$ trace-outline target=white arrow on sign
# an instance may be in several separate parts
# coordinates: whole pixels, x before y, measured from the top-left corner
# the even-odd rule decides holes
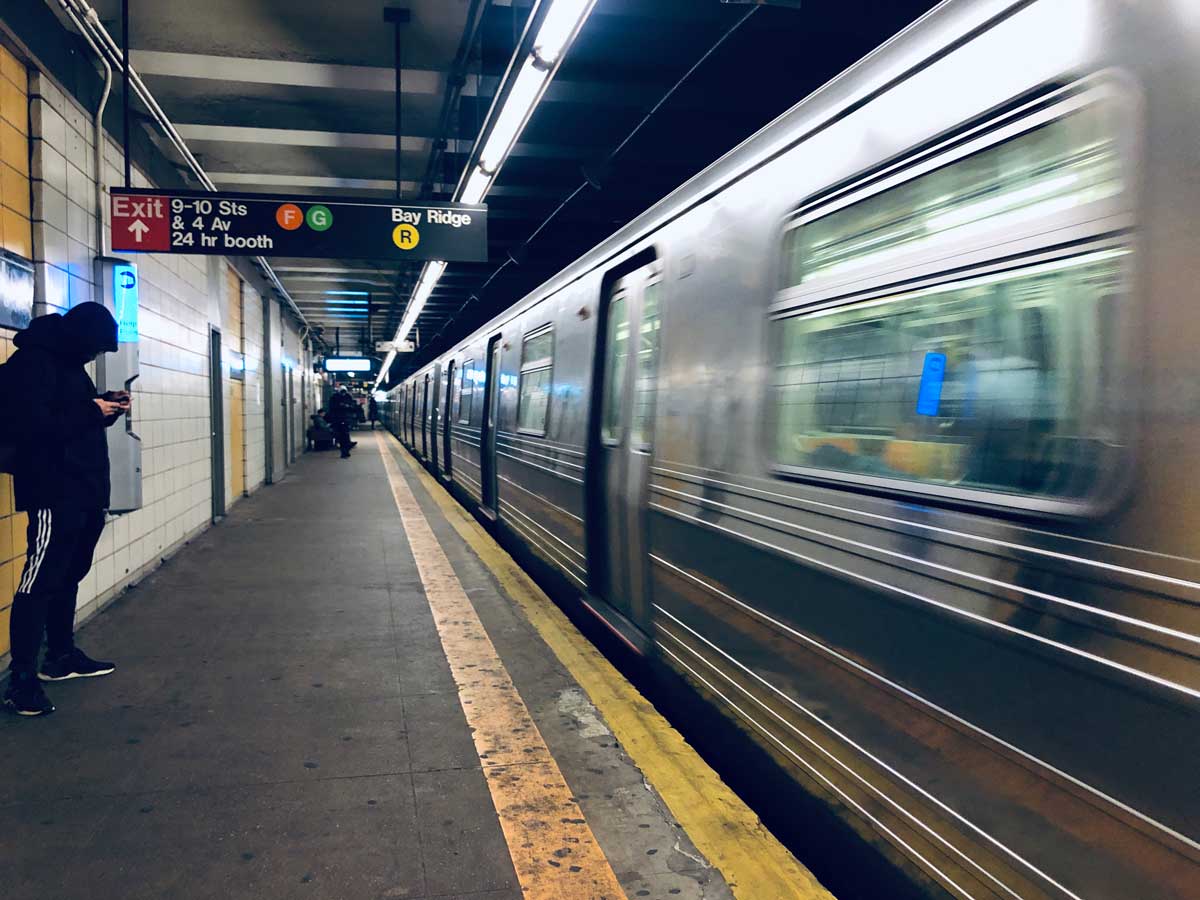
[[[139,219],[132,222],[128,227],[133,234],[137,242],[142,243],[144,234],[150,230],[149,226]]]

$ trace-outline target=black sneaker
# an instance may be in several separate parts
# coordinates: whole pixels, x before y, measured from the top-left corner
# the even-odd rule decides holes
[[[77,678],[96,677],[110,674],[116,669],[113,663],[93,660],[76,647],[67,653],[54,659],[44,659],[38,678],[42,681],[61,681]]]
[[[28,717],[42,716],[54,712],[55,708],[46,696],[38,679],[33,672],[12,672],[9,684],[3,699],[4,705],[18,715]]]

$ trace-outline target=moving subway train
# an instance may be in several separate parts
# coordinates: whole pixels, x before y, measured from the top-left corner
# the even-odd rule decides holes
[[[796,779],[936,897],[1156,900],[1200,896],[1200,387],[1200,5],[1193,0],[948,1],[733,151],[530,295],[390,391],[388,425],[460,498],[547,566],[623,639],[677,671],[781,762]]]

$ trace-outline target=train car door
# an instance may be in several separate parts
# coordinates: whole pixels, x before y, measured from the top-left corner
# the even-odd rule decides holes
[[[482,419],[481,450],[481,467],[483,507],[494,516],[497,512],[498,500],[496,469],[496,435],[498,419],[501,335],[497,334],[489,339],[486,364],[484,408]]]
[[[441,388],[441,372],[440,365],[435,364],[429,376],[430,403],[429,408],[429,464],[434,476],[438,474],[440,464],[439,447]]]
[[[425,373],[423,380],[423,386],[420,413],[421,437],[421,453],[424,458],[428,459],[429,454],[428,449],[428,413],[430,401],[430,381],[429,374]]]
[[[658,358],[660,285],[655,264],[638,269],[617,281],[610,289],[598,335],[602,363],[598,389],[599,411],[593,422],[591,479],[588,492],[589,572],[593,573],[591,591],[636,624],[644,626],[648,619],[648,599],[646,564],[645,508],[653,441],[652,431]]]
[[[455,361],[449,361],[446,372],[442,438],[443,456],[443,475],[448,478],[452,476],[452,437],[451,433],[454,410],[452,408],[453,388],[456,371]]]

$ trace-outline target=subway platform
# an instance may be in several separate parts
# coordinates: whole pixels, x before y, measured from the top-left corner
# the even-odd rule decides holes
[[[229,515],[80,629],[80,646],[119,665],[114,676],[47,686],[58,711],[47,719],[0,718],[0,882],[5,900],[99,898],[522,898],[825,898],[829,896],[636,692],[387,434],[361,432],[353,459],[309,453],[284,481],[238,503]]]

